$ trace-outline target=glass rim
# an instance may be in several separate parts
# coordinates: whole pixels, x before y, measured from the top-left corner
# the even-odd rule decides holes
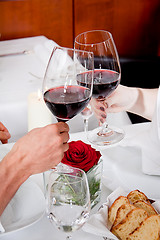
[[[65,175],[71,177],[77,177],[80,179],[78,180],[72,181],[71,183],[73,183],[83,181],[87,179],[87,175],[84,170],[83,170],[79,168],[70,166],[71,165],[64,164],[63,165],[59,165],[60,167],[58,170],[57,166],[58,168],[58,164],[55,168],[53,168],[51,173],[50,174],[50,178],[53,173],[53,175],[55,174],[60,175],[58,176]],[[73,175],[71,174],[74,173],[75,170],[77,172],[75,173],[79,173],[83,174],[81,176]],[[61,182],[56,181],[58,182],[56,183],[61,183]],[[63,167],[65,168],[67,169],[63,169]],[[62,182],[63,185],[64,183],[65,182]],[[70,183],[70,182],[69,180],[68,183]],[[68,170],[69,168],[69,172]],[[55,180],[54,182],[56,182]],[[67,185],[67,181],[66,183]]]
[[[59,46],[55,46],[52,51],[52,53],[57,49],[62,49],[63,51],[63,49],[67,51],[70,51],[83,53],[83,52],[87,54],[93,55],[94,58],[94,53],[91,51],[81,50],[73,48],[63,47]]]
[[[113,41],[113,38],[111,32],[110,32],[106,30],[88,30],[90,31],[86,31],[81,33],[75,37],[75,43],[76,43],[83,46],[83,45],[90,46],[88,45],[93,45],[102,44],[102,43],[110,41],[110,40]],[[87,33],[91,33],[92,32],[103,32],[108,34],[109,36],[106,40],[102,41],[98,41],[100,42],[97,41],[96,43],[81,43],[76,39],[79,37]]]

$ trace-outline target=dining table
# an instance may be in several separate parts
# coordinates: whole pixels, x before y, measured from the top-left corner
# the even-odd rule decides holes
[[[94,146],[96,150],[100,151],[102,155],[103,163],[102,184],[101,195],[101,199],[99,203],[92,209],[90,215],[96,214],[101,205],[106,202],[107,197],[115,190],[119,187],[122,187],[125,191],[129,191],[137,189],[144,192],[149,198],[154,199],[160,199],[160,193],[158,190],[158,186],[160,178],[159,176],[155,176],[144,174],[141,167],[141,157],[142,157],[140,148],[132,146],[126,146],[126,142],[131,141],[131,140],[135,134],[139,134],[147,130],[150,124],[151,123],[139,123],[141,124],[136,124],[124,126],[125,137],[122,141],[115,145],[110,147],[98,147]],[[27,223],[20,227],[17,226],[17,229],[7,231],[0,235],[0,239],[5,240],[18,240],[22,239],[25,240],[29,239],[34,240],[39,240],[44,239],[50,240],[55,239],[53,240],[65,239],[65,234],[59,230],[57,228],[54,224],[49,221],[45,209],[42,214],[32,221]],[[91,240],[98,240],[103,239],[102,236],[99,236],[94,233],[87,232],[81,229],[73,233],[73,239],[78,240],[82,239]],[[35,185],[44,193],[43,173],[30,176],[31,184]],[[80,140],[88,144],[89,144],[86,134],[83,132],[79,132],[75,133],[70,133],[70,141],[75,141]],[[12,147],[15,143],[9,143],[0,146],[0,158],[2,159]],[[21,209],[21,213],[23,216],[22,212],[25,211]],[[22,206],[27,209],[28,206]],[[19,211],[17,207],[17,211]]]
[[[27,98],[30,93],[42,88],[42,83],[49,55],[44,56],[43,47],[48,40],[44,35],[35,37],[5,41],[0,41],[0,120],[9,130],[12,136],[8,144],[0,144],[0,161],[8,153],[18,139],[28,132],[28,119],[27,115],[28,111]],[[97,150],[101,152],[103,163],[101,199],[99,203],[92,209],[90,215],[96,214],[101,206],[110,194],[119,187],[122,187],[126,192],[136,189],[143,191],[150,199],[160,199],[160,192],[158,189],[160,178],[158,175],[153,175],[145,174],[142,170],[142,150],[143,140],[138,142],[139,137],[143,135],[151,127],[151,122],[132,124],[126,112],[110,114],[107,117],[112,124],[124,129],[125,135],[124,139],[120,142],[111,146],[92,146]],[[4,228],[8,221],[10,225],[5,232],[0,233],[0,240],[43,240],[41,239],[54,240],[65,239],[65,234],[59,230],[54,224],[49,221],[46,211],[46,201],[45,197],[43,173],[31,176],[16,195],[12,199],[7,212],[3,213],[0,219],[2,223],[2,226],[4,221]],[[68,122],[70,129],[70,141],[75,141],[80,140],[90,144],[87,139],[87,135],[83,132],[83,119],[80,114]],[[95,233],[87,232],[83,228],[73,233],[73,240],[99,240],[104,238]],[[89,131],[98,126],[96,118],[92,116],[89,123]],[[53,116],[52,123],[57,122]],[[12,208],[12,215],[9,214]],[[48,175],[49,171],[44,174]]]

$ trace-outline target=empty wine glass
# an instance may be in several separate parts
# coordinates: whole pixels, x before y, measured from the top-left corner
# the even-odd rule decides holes
[[[111,93],[116,89],[120,82],[121,76],[121,70],[120,65],[119,58],[113,38],[110,32],[102,30],[94,30],[92,31],[85,32],[79,35],[75,39],[75,49],[90,51],[94,53],[94,72],[93,89],[93,93],[92,97],[99,101],[104,102]],[[105,121],[100,128],[93,130],[88,133],[88,140],[93,144],[102,146],[106,145],[110,145],[118,142],[123,139],[124,135],[123,130],[112,126],[108,126],[107,122]],[[83,82],[84,77],[81,81]]]
[[[87,177],[84,171],[79,169],[68,166],[64,164],[60,163],[51,173],[49,177],[48,188],[48,206],[47,210],[48,212],[48,216],[51,222],[55,223],[58,229],[66,233],[66,239],[71,239],[71,234],[75,231],[82,227],[87,220],[88,219],[91,207],[90,204],[90,197]]]
[[[94,57],[93,53],[74,49],[67,48],[55,47],[52,52],[45,74],[43,83],[43,87],[42,91],[43,91],[44,100],[46,104],[52,113],[57,119],[59,121],[65,122],[72,118],[82,111],[87,105],[91,99],[93,84]],[[85,74],[85,86],[81,85],[78,79],[78,75]]]

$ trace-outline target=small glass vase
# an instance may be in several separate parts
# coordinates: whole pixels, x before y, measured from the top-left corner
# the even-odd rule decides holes
[[[98,164],[93,166],[86,174],[88,179],[89,188],[90,192],[91,208],[92,208],[100,202],[101,196],[101,188],[102,182],[101,180],[103,168],[103,162],[102,158],[100,158]]]

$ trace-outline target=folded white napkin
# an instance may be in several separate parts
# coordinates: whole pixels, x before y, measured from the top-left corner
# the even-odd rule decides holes
[[[102,206],[97,213],[92,215],[88,221],[83,227],[83,230],[90,233],[103,237],[107,237],[107,239],[112,240],[118,240],[118,238],[110,232],[110,228],[111,228],[110,224],[108,220],[108,210],[114,201],[114,200],[120,196],[127,196],[128,192],[124,191],[124,189],[120,187],[118,188],[108,196],[107,200]],[[155,201],[154,204],[152,204],[158,212],[159,214],[160,207],[160,203],[159,201]]]
[[[4,233],[5,231],[5,230],[2,225],[0,220],[0,233]]]
[[[59,79],[65,79],[67,75],[69,79],[71,79],[73,75],[74,71],[74,63],[72,59],[67,53],[67,52],[60,49],[59,49],[54,53],[54,57],[55,58],[51,59],[50,66],[54,66],[52,67],[54,68],[50,67],[48,70],[48,76],[58,80]]]
[[[111,206],[115,199],[121,195],[125,196],[126,194],[126,192],[120,187],[113,192],[109,195],[105,203],[104,203],[96,214],[92,215],[85,225],[83,226],[83,230],[90,233],[103,237],[106,237],[110,239],[117,240],[119,239],[109,231],[111,227],[109,220],[108,222],[108,208]]]
[[[34,48],[34,52],[36,55],[42,62],[44,64],[47,66],[51,53],[54,47],[58,46],[58,44],[51,40],[47,40],[42,44],[37,44]]]
[[[53,59],[51,59],[51,61],[50,66],[53,66],[53,68],[49,67],[47,74],[48,74],[47,77],[57,79],[55,80],[63,79],[63,76],[65,79],[67,75],[70,80],[73,77],[75,77],[75,71],[73,70],[76,70],[76,73],[81,73],[79,72],[84,71],[84,68],[80,63],[76,57],[76,53],[73,57],[74,57],[74,59],[69,56],[69,54],[67,54],[67,51],[59,49],[55,54]],[[35,46],[34,51],[36,55],[41,61],[45,66],[45,68],[46,68],[50,58],[52,51],[56,46],[59,47],[57,46],[61,47],[58,44],[51,40],[48,40],[43,43],[45,44],[39,44]]]
[[[126,135],[126,138],[119,144],[122,146],[135,146],[141,149],[142,157],[142,172],[146,174],[153,175],[160,175],[160,87],[158,93],[157,98],[157,102],[152,122],[146,125],[145,129],[142,128],[142,130],[138,132],[134,131],[130,134],[129,139]]]

